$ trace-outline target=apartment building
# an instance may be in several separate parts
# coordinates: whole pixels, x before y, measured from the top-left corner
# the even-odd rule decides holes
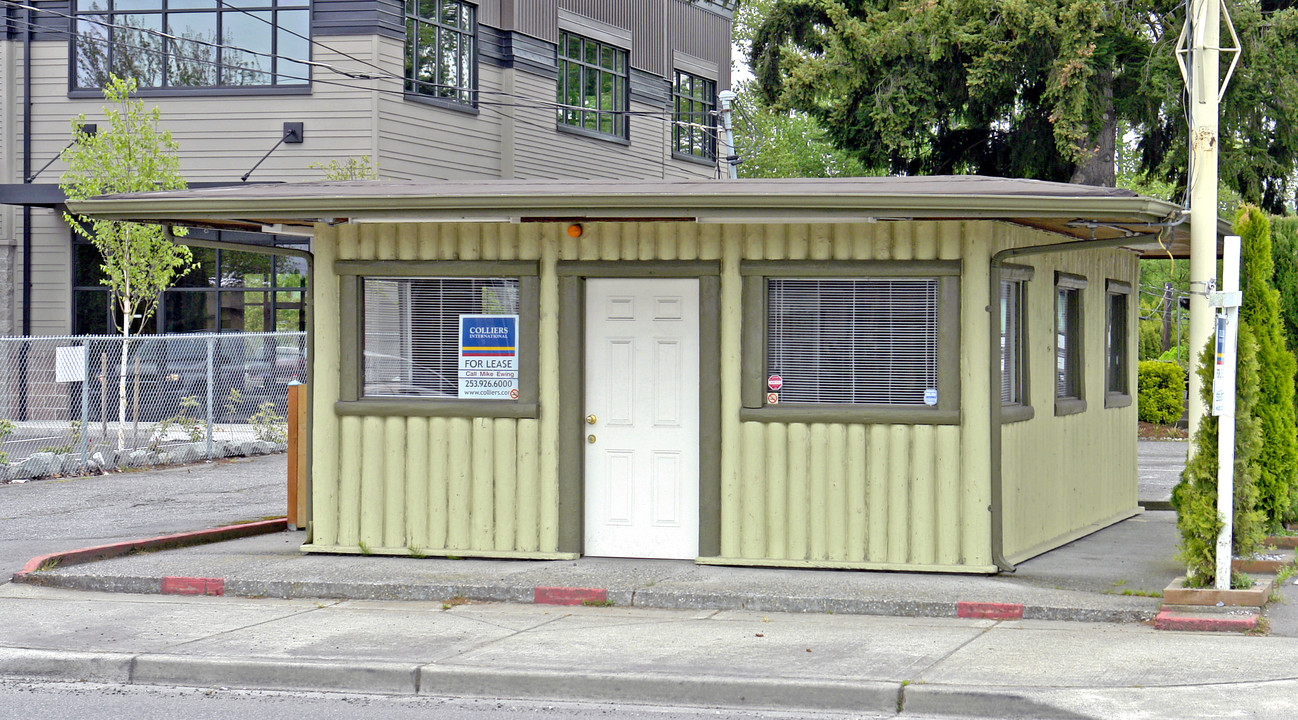
[[[69,142],[75,117],[102,124],[102,86],[111,72],[137,78],[140,97],[161,109],[163,125],[179,144],[182,170],[191,185],[322,180],[320,165],[364,157],[377,166],[380,178],[395,180],[514,179],[668,179],[717,177],[716,109],[718,91],[729,88],[731,4],[696,0],[210,0],[0,0],[0,334],[54,335],[111,332],[114,327],[95,249],[76,238],[60,216],[59,153]],[[196,247],[198,265],[165,294],[149,329],[170,332],[213,330],[295,330],[304,327],[304,260]],[[262,234],[206,231],[204,238],[305,248],[306,239],[265,227]]]

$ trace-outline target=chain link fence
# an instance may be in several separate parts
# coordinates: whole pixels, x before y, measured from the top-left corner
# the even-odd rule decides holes
[[[307,381],[305,332],[156,335],[135,336],[124,344],[122,336],[0,338],[0,480],[184,462],[283,450],[287,438],[286,401],[288,384]]]

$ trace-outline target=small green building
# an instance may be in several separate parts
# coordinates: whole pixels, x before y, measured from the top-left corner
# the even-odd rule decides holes
[[[76,213],[174,224],[312,233],[312,349],[308,552],[554,559],[591,555],[689,559],[712,564],[992,573],[1137,513],[1135,368],[1139,257],[1188,254],[1188,225],[1180,207],[1115,189],[979,176],[824,180],[375,182],[263,185],[99,198],[75,205]]]

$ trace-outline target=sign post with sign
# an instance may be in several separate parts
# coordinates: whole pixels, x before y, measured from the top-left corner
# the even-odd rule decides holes
[[[461,315],[458,363],[458,397],[463,398],[486,399],[518,399],[518,315]]]

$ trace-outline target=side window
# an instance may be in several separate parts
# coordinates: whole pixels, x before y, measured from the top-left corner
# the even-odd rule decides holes
[[[717,149],[716,136],[717,131],[716,114],[717,102],[715,81],[686,72],[676,70],[673,88],[673,152],[680,154],[715,161]]]
[[[766,282],[766,340],[765,369],[768,376],[779,378],[778,403],[855,404],[922,407],[936,405],[938,389],[938,329],[939,281],[935,278],[906,278],[830,279],[806,278],[768,278]]]
[[[1020,274],[1007,273],[1010,277],[1001,280],[1000,291],[1001,400],[1003,405],[1028,405],[1027,388],[1027,367],[1025,331],[1025,302],[1027,279]]]
[[[1118,407],[1130,404],[1130,345],[1129,340],[1130,304],[1131,284],[1109,279],[1106,285],[1106,407]]]
[[[362,278],[363,371],[361,397],[421,397],[517,400],[519,396],[519,278],[453,277],[401,278]]]
[[[1085,411],[1084,389],[1082,363],[1083,358],[1082,337],[1083,308],[1082,298],[1087,282],[1085,278],[1061,272],[1056,274],[1055,295],[1055,357],[1056,415],[1062,415]]]
[[[76,32],[72,40],[71,86],[75,89],[96,89],[105,86],[110,74],[135,78],[140,88],[192,88],[309,85],[310,35],[310,0],[241,0],[213,3],[152,0],[78,0],[74,3]]]
[[[557,104],[557,121],[560,126],[577,128],[594,133],[624,139],[628,138],[629,82],[628,52],[623,48],[561,30],[557,52],[559,70]]]
[[[406,44],[405,73],[406,92],[426,97],[439,98],[470,106],[477,105],[478,59],[476,6],[457,0],[405,0]]]

